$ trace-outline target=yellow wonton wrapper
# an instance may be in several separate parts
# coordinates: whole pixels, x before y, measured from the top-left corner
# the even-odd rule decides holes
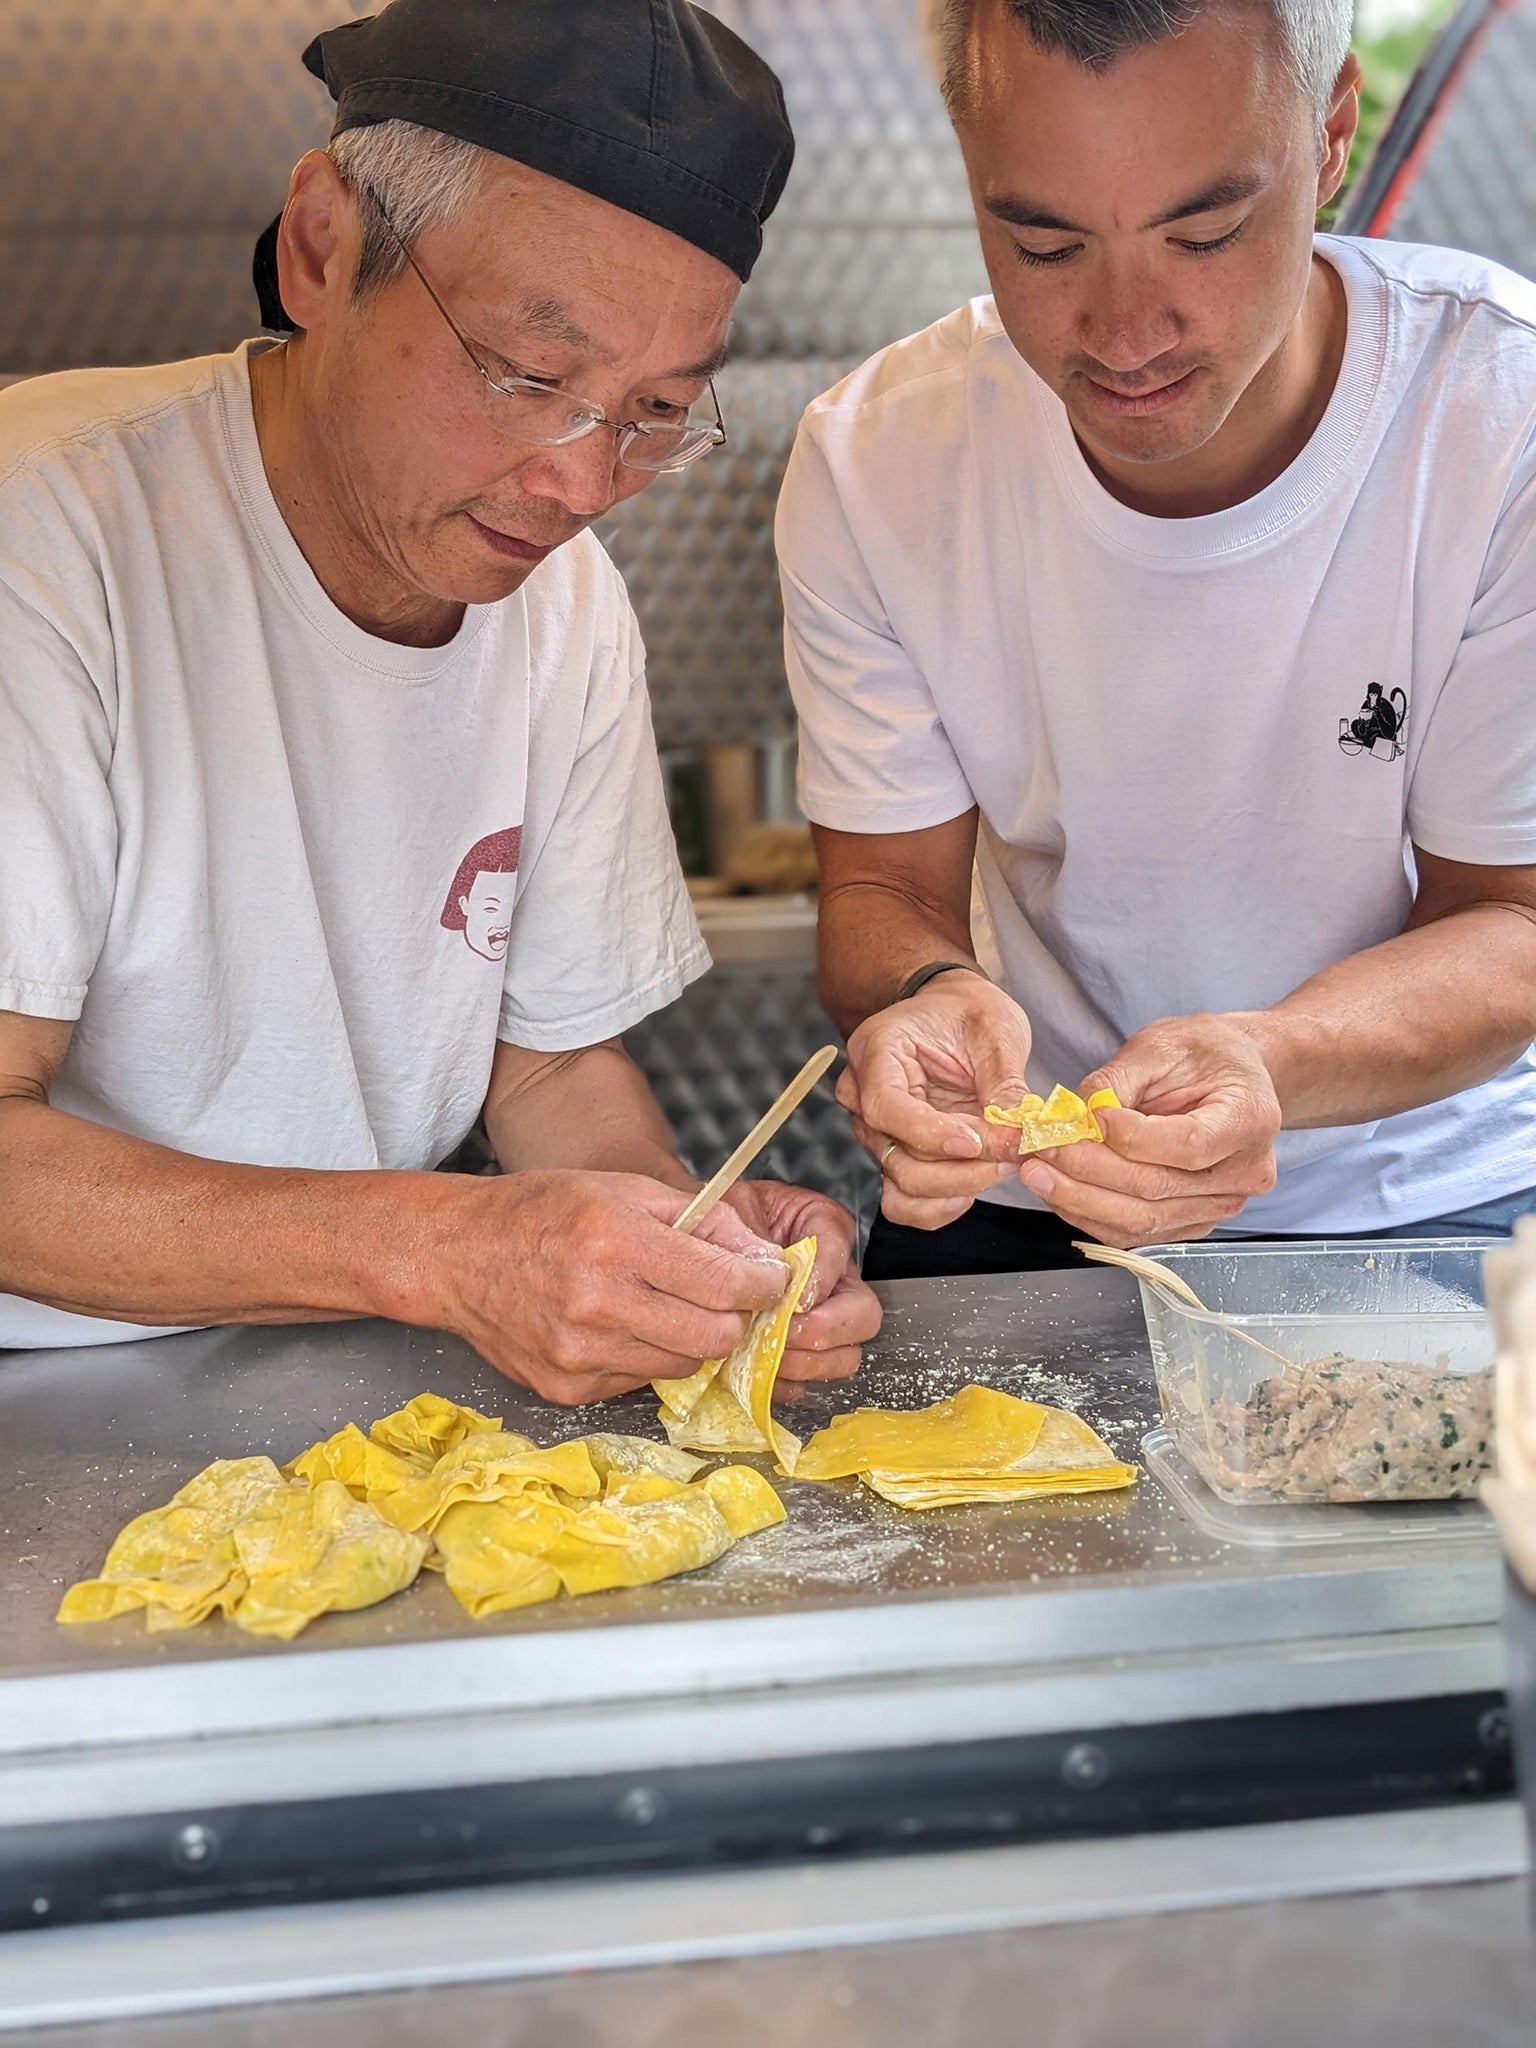
[[[756,1314],[729,1359],[708,1361],[687,1379],[652,1382],[661,1404],[659,1415],[671,1443],[678,1448],[708,1452],[775,1452],[782,1470],[793,1473],[800,1440],[771,1418],[772,1395],[791,1323],[814,1267],[818,1241],[809,1236],[784,1251],[791,1279],[777,1304]]]
[[[632,1435],[598,1432],[578,1439],[585,1445],[598,1476],[606,1482],[612,1477],[633,1474],[652,1474],[676,1481],[688,1482],[704,1468],[704,1460],[672,1446]]]
[[[543,1553],[544,1560],[558,1572],[567,1591],[574,1595],[648,1584],[708,1565],[730,1548],[733,1536],[724,1514],[703,1484],[680,1487],[670,1498],[634,1503],[604,1503],[584,1510]]]
[[[992,1124],[1016,1126],[1020,1130],[1019,1151],[1021,1155],[1077,1142],[1103,1142],[1103,1133],[1093,1111],[1122,1107],[1113,1089],[1098,1090],[1085,1102],[1074,1092],[1058,1084],[1047,1100],[1027,1092],[1015,1109],[988,1104],[984,1110],[985,1120]]]
[[[912,1511],[951,1506],[1006,1502],[1124,1488],[1137,1480],[1137,1467],[1117,1464],[1098,1471],[1068,1472],[1036,1478],[1026,1474],[941,1477],[925,1481],[898,1474],[874,1471],[861,1475],[865,1485],[892,1504]]]
[[[785,1521],[787,1514],[778,1493],[762,1475],[749,1466],[727,1465],[712,1470],[699,1484],[709,1493],[724,1517],[734,1541]]]
[[[712,1473],[704,1480],[686,1484],[652,1472],[611,1476],[602,1502],[565,1506],[531,1492],[514,1501],[450,1506],[435,1530],[450,1589],[475,1618],[553,1598],[563,1589],[573,1595],[651,1583],[710,1563],[737,1539],[784,1519],[784,1509],[771,1485],[751,1468],[730,1466]]]
[[[68,1589],[57,1615],[65,1623],[101,1620],[145,1606],[150,1629],[189,1627],[217,1608],[248,1632],[291,1637],[319,1612],[370,1605],[414,1581],[427,1548],[425,1540],[393,1529],[337,1481],[285,1481],[269,1458],[217,1461],[187,1483],[166,1507],[136,1517],[112,1544],[100,1576]]]
[[[242,1521],[234,1531],[234,1545],[250,1585],[230,1616],[242,1630],[289,1640],[321,1612],[355,1610],[376,1604],[414,1582],[429,1547],[427,1539],[391,1527],[371,1504],[356,1500],[340,1481],[324,1480],[312,1488],[292,1487],[282,1502],[272,1501],[273,1512]]]
[[[359,1498],[391,1492],[422,1475],[421,1465],[365,1435],[354,1423],[347,1423],[330,1437],[315,1444],[282,1469],[286,1478],[303,1478],[316,1485],[326,1479],[338,1481]]]
[[[56,1619],[70,1624],[109,1619],[144,1607],[151,1628],[191,1627],[219,1607],[228,1613],[247,1588],[231,1535],[240,1518],[270,1495],[281,1495],[287,1488],[276,1465],[266,1457],[216,1461],[182,1487],[165,1506],[142,1513],[126,1524],[111,1544],[99,1577],[78,1582],[65,1593]]]
[[[408,1458],[424,1470],[471,1435],[502,1431],[501,1417],[487,1417],[430,1392],[413,1397],[403,1408],[374,1422],[368,1432],[373,1441]],[[518,1441],[529,1448],[532,1441],[521,1437]]]
[[[448,1507],[438,1524],[434,1538],[444,1561],[448,1587],[473,1618],[516,1609],[557,1597],[563,1586],[557,1571],[541,1560],[540,1552],[574,1516],[574,1511],[551,1502],[525,1498],[514,1502],[462,1503]]]
[[[995,1390],[973,1385],[928,1408],[909,1412],[863,1410],[838,1418],[803,1447],[796,1477],[828,1479],[856,1474],[881,1497],[903,1508],[917,1509],[1120,1488],[1135,1482],[1139,1468],[1120,1462],[1087,1423],[1067,1411],[1020,1400]]]
[[[428,1474],[380,1498],[376,1504],[389,1521],[401,1529],[432,1531],[448,1506],[464,1501],[491,1502],[508,1499],[532,1488],[557,1488],[570,1496],[597,1497],[602,1487],[586,1448],[579,1438],[544,1451],[531,1446],[525,1438],[501,1431],[468,1436],[442,1455]]]
[[[676,1497],[687,1490],[687,1483],[667,1478],[659,1474],[641,1472],[631,1474],[613,1473],[605,1482],[602,1497],[604,1504],[632,1505]]]
[[[823,1481],[878,1470],[926,1475],[954,1471],[1013,1471],[1034,1449],[1048,1415],[1044,1407],[980,1385],[969,1385],[947,1399],[915,1412],[862,1409],[836,1418],[802,1448],[795,1476]]]
[[[190,1480],[167,1505],[135,1518],[115,1539],[99,1577],[69,1588],[58,1612],[61,1622],[95,1622],[145,1607],[150,1628],[187,1628],[218,1609],[249,1632],[289,1639],[320,1613],[371,1606],[411,1583],[424,1563],[444,1571],[452,1592],[476,1618],[571,1593],[645,1584],[708,1564],[738,1539],[784,1519],[784,1508],[769,1483],[749,1467],[726,1467],[696,1479],[702,1460],[652,1440],[603,1432],[546,1449],[440,1397],[424,1394],[365,1435],[350,1424],[302,1454],[283,1474],[267,1457],[217,1462]]]

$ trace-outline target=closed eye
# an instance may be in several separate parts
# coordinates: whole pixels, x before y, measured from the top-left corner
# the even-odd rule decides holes
[[[1213,254],[1231,246],[1238,241],[1248,224],[1245,220],[1226,233],[1216,238],[1202,241],[1175,238],[1175,245],[1187,253],[1198,255]]]
[[[560,390],[562,381],[559,377],[514,365],[500,358],[497,363],[497,373],[501,381],[519,381],[535,385],[552,393]]]
[[[1078,253],[1084,245],[1076,243],[1048,251],[1037,251],[1015,241],[1014,254],[1019,262],[1030,267],[1055,267],[1065,262]],[[1220,236],[1206,240],[1174,238],[1173,245],[1184,252],[1198,256],[1214,254],[1232,246],[1240,239],[1248,224],[1246,220]]]
[[[1022,263],[1032,267],[1051,267],[1062,263],[1081,250],[1082,243],[1068,245],[1060,249],[1044,252],[1031,250],[1016,242],[1014,246],[1015,257]]]

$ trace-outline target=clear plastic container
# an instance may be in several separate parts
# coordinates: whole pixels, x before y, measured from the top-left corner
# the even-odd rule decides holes
[[[1492,1461],[1494,1339],[1482,1290],[1483,1237],[1407,1240],[1174,1244],[1145,1249],[1188,1283],[1210,1313],[1196,1311],[1157,1283],[1139,1281],[1163,1413],[1181,1452],[1217,1497],[1235,1505],[1471,1499]],[[1280,1356],[1270,1358],[1237,1334],[1240,1329]]]

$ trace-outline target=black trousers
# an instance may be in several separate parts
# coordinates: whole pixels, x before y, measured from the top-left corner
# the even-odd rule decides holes
[[[1089,1262],[1072,1248],[1072,1240],[1087,1234],[1050,1212],[1027,1210],[978,1200],[957,1222],[929,1231],[890,1222],[883,1214],[876,1214],[862,1264],[863,1277],[869,1281],[939,1277],[949,1275],[1018,1273],[1086,1266]]]

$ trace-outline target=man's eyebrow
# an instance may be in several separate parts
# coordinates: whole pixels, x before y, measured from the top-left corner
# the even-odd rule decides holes
[[[543,297],[523,302],[516,310],[515,317],[519,325],[532,329],[545,338],[587,353],[598,353],[598,345],[591,335],[561,302],[553,298]]]
[[[1255,173],[1229,175],[1218,179],[1147,223],[1147,227],[1155,227],[1221,209],[1253,197],[1263,189],[1264,180]]]
[[[694,364],[660,373],[653,381],[657,382],[706,380],[718,374],[725,366],[729,358],[730,344],[728,340],[722,342],[704,358]]]
[[[1263,188],[1263,180],[1254,173],[1221,177],[1144,224],[1148,229],[1217,210],[1252,197]],[[1011,225],[1052,232],[1086,234],[1092,231],[1025,198],[1012,195],[999,195],[985,200],[986,212]]]
[[[601,359],[605,352],[597,341],[561,302],[550,296],[525,301],[516,308],[514,316],[518,324],[548,340]],[[717,374],[728,359],[730,343],[726,339],[704,358],[693,364],[659,373],[651,382],[706,380]]]
[[[1014,226],[1066,233],[1088,233],[1087,229],[1024,198],[1002,195],[988,198],[985,202],[986,211],[1001,221]]]

